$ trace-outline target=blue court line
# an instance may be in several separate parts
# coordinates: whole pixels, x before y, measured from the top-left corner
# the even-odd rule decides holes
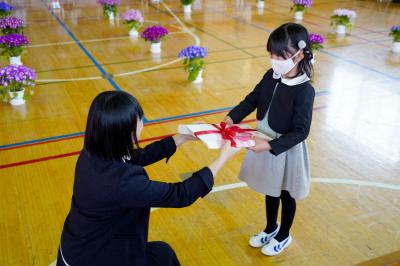
[[[148,123],[154,123],[167,121],[177,119],[188,118],[190,117],[203,115],[218,112],[227,111],[231,110],[234,106],[230,107],[228,107],[215,109],[204,111],[187,114],[168,117],[157,119],[152,120],[148,120]]]
[[[196,116],[203,115],[216,112],[225,111],[231,110],[234,107],[223,107],[225,108],[221,108],[203,111],[187,114],[167,117],[158,119],[150,120],[145,121],[145,124],[161,122],[183,118],[189,118],[193,116],[195,117]],[[61,139],[77,136],[84,135],[85,132],[76,132],[78,133],[74,133],[56,136],[45,138],[27,141],[4,145],[0,146],[0,149],[15,147],[26,145],[43,142]],[[329,91],[323,90],[321,91],[317,91],[316,94],[317,97],[329,94]]]
[[[47,8],[50,13],[57,21],[65,31],[76,43],[81,49],[85,54],[93,63],[100,72],[105,79],[113,86],[115,90],[120,91],[121,91],[120,87],[116,84],[114,80],[108,75],[104,69],[95,59],[83,45],[78,39],[69,29],[63,21],[48,7]]]
[[[9,144],[1,146],[0,145],[0,149],[13,147],[26,145],[48,141],[62,139],[70,137],[80,136],[86,133],[84,132],[79,132],[75,133],[67,134],[62,135],[45,138],[27,141],[15,143],[13,144]]]
[[[93,63],[100,72],[105,79],[111,84],[116,91],[121,91],[121,89],[116,83],[107,73],[104,69],[89,52],[73,33],[72,33],[63,21],[49,8],[47,8],[48,10],[61,26],[76,43],[81,49],[85,54]],[[146,117],[144,117],[143,119],[145,123],[146,122],[148,121]]]

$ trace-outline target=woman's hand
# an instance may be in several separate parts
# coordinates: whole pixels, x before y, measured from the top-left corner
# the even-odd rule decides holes
[[[226,159],[228,159],[232,157],[242,149],[240,148],[236,148],[231,146],[231,142],[229,141],[227,141],[223,146],[220,151],[220,157]]]
[[[227,161],[241,150],[242,149],[238,148],[231,147],[231,145],[230,141],[227,141],[222,148],[221,148],[219,157],[215,160],[209,165],[209,169],[212,171],[214,178],[216,175],[223,166]]]
[[[257,153],[271,150],[272,149],[267,139],[268,138],[262,137],[264,136],[255,135],[253,138],[253,139],[255,142],[255,146],[247,148],[250,150]]]
[[[198,138],[194,136],[185,134],[176,134],[178,135],[174,135],[173,138],[176,145],[178,147],[189,141],[194,141],[198,140]]]
[[[226,116],[226,117],[223,122],[224,122],[228,125],[230,126],[234,124],[233,120],[228,116]]]

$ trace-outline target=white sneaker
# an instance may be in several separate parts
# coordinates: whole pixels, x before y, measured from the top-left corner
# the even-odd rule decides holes
[[[271,239],[273,239],[279,231],[280,227],[278,223],[277,229],[271,233],[269,234],[268,234],[263,231],[256,235],[250,238],[249,243],[250,246],[257,248],[261,247],[269,243]]]
[[[290,245],[292,241],[292,237],[289,235],[290,236],[281,242],[278,242],[275,238],[271,239],[269,243],[262,248],[261,252],[266,255],[269,256],[273,256],[277,255],[283,251],[284,249]]]

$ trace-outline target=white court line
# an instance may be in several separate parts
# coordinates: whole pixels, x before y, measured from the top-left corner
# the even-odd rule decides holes
[[[339,184],[354,185],[362,187],[371,187],[388,189],[393,190],[400,190],[400,185],[382,183],[380,182],[367,181],[347,179],[325,178],[312,178],[311,181],[312,183],[335,184]],[[234,183],[218,186],[213,188],[210,193],[214,193],[229,190],[246,187],[248,185],[244,182],[237,182],[239,183]],[[151,208],[151,213],[157,210],[161,208]],[[56,266],[56,260],[49,265],[50,266]]]
[[[56,46],[67,45],[76,44],[76,42],[74,41],[69,41],[67,42],[58,42],[41,44],[37,44],[26,46],[28,48],[47,47],[50,46]],[[90,43],[106,41],[110,41],[124,39],[128,39],[132,38],[128,35],[126,36],[115,37],[105,38],[96,39],[86,40],[80,40],[80,43]],[[168,34],[170,35],[185,34],[187,33],[182,31],[180,32],[174,32]]]

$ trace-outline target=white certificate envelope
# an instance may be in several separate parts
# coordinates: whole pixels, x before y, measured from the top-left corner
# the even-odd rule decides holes
[[[202,134],[197,137],[203,142],[204,142],[209,149],[220,149],[224,145],[225,141],[219,133],[211,133],[207,134]],[[179,125],[178,129],[178,133],[190,135],[195,136],[195,132],[208,131],[214,131],[219,130],[210,124],[192,124],[190,125]],[[255,145],[255,141],[251,139],[250,140],[246,140],[234,139],[237,147],[240,148],[251,147]],[[252,129],[247,125],[239,124],[241,125],[234,125],[240,127],[244,129]],[[248,132],[252,134],[254,132]]]

